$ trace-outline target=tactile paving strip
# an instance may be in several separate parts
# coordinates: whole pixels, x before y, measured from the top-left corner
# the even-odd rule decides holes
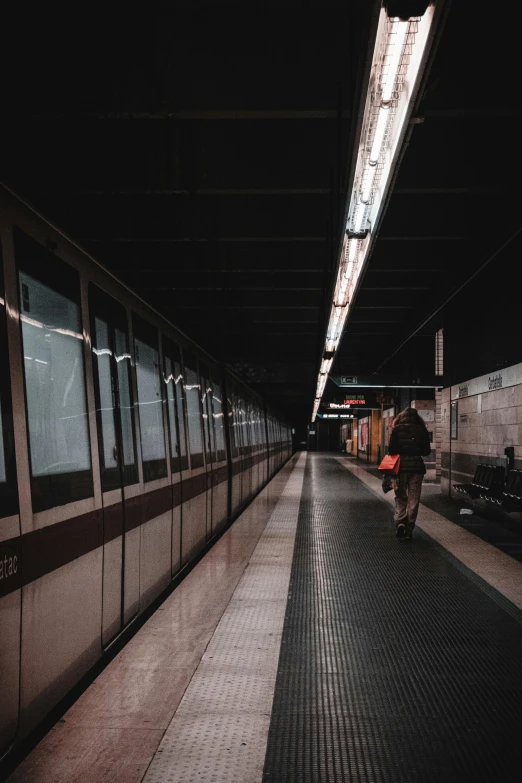
[[[421,536],[408,543],[396,540],[390,509],[332,457],[309,454],[305,478],[264,773],[264,783],[322,783],[354,781],[364,783],[484,783],[521,780],[522,744],[520,737],[522,710],[522,624]]]
[[[260,539],[250,561],[216,630],[150,766],[144,779],[145,783],[261,783],[288,589],[306,459],[305,453],[299,459]]]

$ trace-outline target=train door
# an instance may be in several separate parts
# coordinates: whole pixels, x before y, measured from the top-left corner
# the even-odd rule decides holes
[[[103,508],[104,551],[103,568],[102,643],[106,646],[139,611],[139,529],[141,522],[140,487],[137,461],[128,326],[125,308],[92,284],[89,293],[93,363]]]
[[[181,565],[181,544],[183,519],[182,506],[182,483],[188,476],[188,462],[185,405],[183,391],[183,374],[180,350],[176,344],[167,338],[163,337],[163,351],[164,375],[166,390],[169,437],[173,500],[172,541],[171,558],[171,576],[174,577]]]
[[[6,326],[6,309],[3,282],[2,263],[0,258],[0,618],[0,668],[2,683],[0,702],[0,758],[15,736],[18,724],[19,706],[21,615],[21,537],[15,461],[14,439]]]
[[[212,393],[210,402],[211,406],[214,437],[214,456],[212,510],[212,518],[213,532],[215,532],[227,522],[228,516],[228,481],[229,475],[225,439],[223,388],[221,378],[218,372],[214,371],[211,378]]]
[[[245,424],[244,428],[245,432],[245,445],[247,468],[245,472],[246,486],[246,498],[250,499],[252,495],[253,473],[253,463],[252,424],[252,405],[248,398],[245,402]]]
[[[243,401],[236,391],[235,399],[236,401],[236,407],[235,411],[236,415],[236,440],[240,456],[240,465],[239,469],[240,481],[240,501],[242,507],[245,501],[245,478],[244,471],[246,463],[245,444],[244,422],[243,417]]]
[[[213,474],[215,459],[215,437],[212,404],[212,386],[210,380],[210,374],[208,366],[200,361],[201,392],[203,425],[205,450],[207,501],[207,539],[213,534]]]
[[[204,455],[205,450],[201,403],[202,393],[202,384],[197,370],[198,364],[196,355],[184,349],[183,354],[184,382],[184,392],[189,450],[190,475],[183,484],[183,494],[182,561],[183,565],[189,561],[198,550],[205,544],[207,536],[207,479]]]
[[[231,382],[227,381],[226,385],[227,405],[228,430],[230,449],[230,457],[231,461],[230,470],[231,483],[230,492],[230,500],[231,516],[234,516],[241,505],[241,482],[240,473],[241,465],[240,446],[237,422],[237,398]]]

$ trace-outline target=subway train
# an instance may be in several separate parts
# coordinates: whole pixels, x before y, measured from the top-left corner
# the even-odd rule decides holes
[[[257,395],[135,295],[66,236],[5,187],[0,187],[1,254],[0,278],[0,759],[34,728],[106,652],[115,641],[253,498],[292,455],[290,426]]]

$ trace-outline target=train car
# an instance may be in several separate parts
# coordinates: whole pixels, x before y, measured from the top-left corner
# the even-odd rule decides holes
[[[0,757],[30,732],[152,602],[237,515],[291,455],[288,426],[258,396],[136,296],[66,236],[3,186],[0,191],[1,262],[0,267],[0,625],[0,665],[2,684],[0,703]]]

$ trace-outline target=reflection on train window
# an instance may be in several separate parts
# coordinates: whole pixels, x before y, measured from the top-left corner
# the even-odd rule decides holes
[[[128,347],[127,333],[116,326],[114,333],[115,349],[115,356],[118,384],[123,458],[124,468],[134,467],[136,463],[133,412],[133,406],[131,396],[130,364],[131,358]]]
[[[91,283],[89,287],[89,300],[91,315],[93,351],[93,365],[102,489],[106,491],[137,483],[138,479],[130,372],[131,355],[129,351],[125,308]]]
[[[233,419],[233,426],[237,451],[240,456],[243,452],[243,436],[241,416],[241,402],[237,394],[234,396]]]
[[[197,365],[195,356],[185,353],[184,357],[185,377],[185,394],[187,409],[187,416],[190,452],[190,457],[191,467],[195,468],[203,466],[203,443],[202,430],[201,403],[200,397],[201,393],[201,386],[196,369]]]
[[[79,305],[23,272],[20,272],[21,312],[32,472],[32,476],[88,470],[91,464],[90,457],[87,411],[83,367],[83,337],[81,331]]]
[[[70,267],[54,258],[42,263],[38,256],[25,260],[23,249],[18,258],[20,270],[18,276],[31,473],[33,510],[38,511],[93,495],[93,489],[83,357],[83,337],[79,301],[79,278]]]
[[[167,472],[163,415],[163,405],[159,356],[156,332],[154,346],[135,336],[135,349],[139,415],[140,419],[141,443],[144,474],[145,481],[166,476]]]
[[[200,363],[201,397],[204,436],[204,440],[206,451],[206,462],[208,466],[216,460],[215,435],[212,405],[212,386],[210,380],[210,371],[206,364]]]
[[[107,469],[117,468],[116,431],[114,416],[114,411],[110,361],[112,353],[110,349],[108,327],[107,323],[99,317],[95,317],[95,350],[97,367],[99,396],[99,412],[101,420],[102,445],[103,457],[102,463]]]
[[[237,437],[235,421],[236,420],[235,413],[235,397],[231,391],[227,395],[228,418],[229,436],[231,457],[234,458],[238,456]]]
[[[173,471],[186,470],[188,465],[183,396],[183,376],[179,348],[164,337],[163,342],[164,347],[165,381],[167,392],[167,403],[171,450],[171,467]]]
[[[249,444],[248,436],[246,403],[243,399],[239,399],[239,418],[241,434],[242,446],[242,453],[247,454],[249,450],[248,442]]]
[[[226,458],[225,445],[224,422],[224,416],[221,385],[214,381],[213,384],[213,413],[215,425],[215,436],[217,455],[217,461],[222,461]]]
[[[9,366],[7,344],[5,302],[5,296],[3,286],[2,260],[0,255],[0,392],[0,518],[13,515],[18,512],[18,499],[16,477],[14,441],[13,422],[12,415]]]
[[[96,356],[97,360],[101,425],[102,432],[103,464],[108,469],[117,468],[117,439],[114,415],[111,369],[111,361],[112,353],[110,349],[108,324],[99,317],[95,317],[95,324]],[[114,330],[115,352],[119,396],[124,466],[135,466],[135,459],[133,437],[132,406],[130,396],[129,362],[130,358],[126,346],[126,334],[117,328]]]

